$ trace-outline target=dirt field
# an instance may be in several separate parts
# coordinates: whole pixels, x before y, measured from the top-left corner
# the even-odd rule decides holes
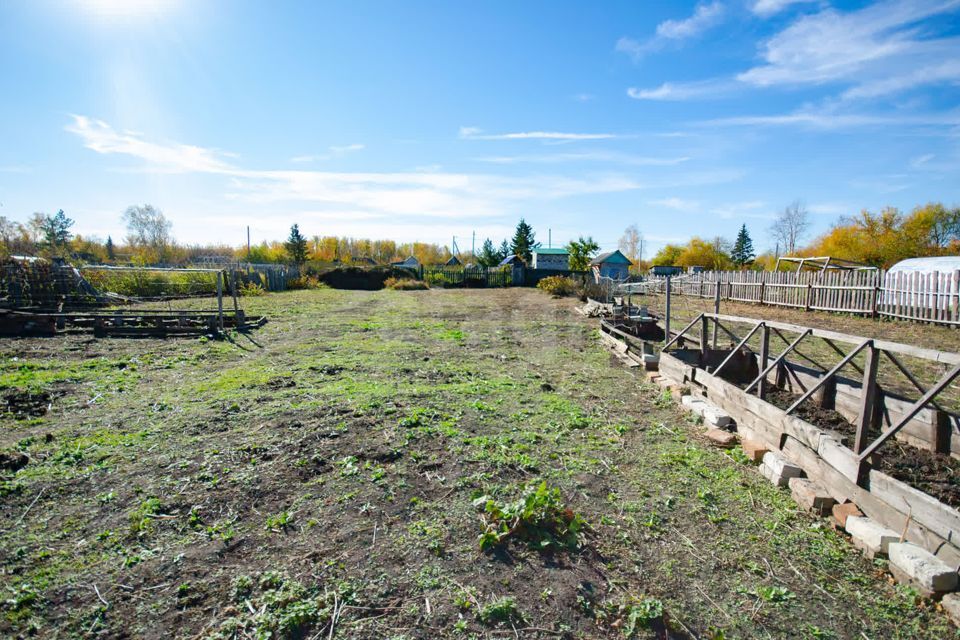
[[[738,451],[723,453],[700,442],[700,428],[598,346],[594,323],[572,312],[573,300],[554,300],[533,289],[397,292],[303,291],[246,299],[248,312],[268,314],[272,321],[254,334],[227,342],[196,340],[95,340],[88,335],[0,341],[0,392],[9,410],[3,416],[0,557],[4,595],[0,634],[16,637],[209,638],[596,638],[657,637],[666,625],[672,638],[957,638],[935,605],[888,581],[881,565],[866,560],[822,521],[797,510],[787,493],[764,482]]]

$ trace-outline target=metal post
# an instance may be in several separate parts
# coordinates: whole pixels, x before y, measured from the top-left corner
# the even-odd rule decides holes
[[[665,289],[666,293],[665,314],[665,343],[671,340],[670,332],[671,318],[671,276],[667,274],[666,278]]]
[[[219,329],[222,333],[224,330],[223,303],[223,272],[218,270],[217,274],[216,283],[218,307],[218,323]]]
[[[232,291],[233,303],[237,328],[242,328],[243,324],[243,318],[239,308],[238,299],[238,280],[236,271],[232,269],[231,274],[232,285],[231,287]]]

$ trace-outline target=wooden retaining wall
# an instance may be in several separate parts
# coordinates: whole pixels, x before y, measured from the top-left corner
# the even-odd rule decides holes
[[[772,450],[776,450],[803,469],[809,477],[822,484],[837,501],[853,501],[868,516],[894,531],[903,533],[905,539],[925,548],[955,568],[960,569],[960,511],[946,505],[929,495],[876,470],[868,469],[864,472],[855,453],[841,444],[835,435],[794,416],[691,364],[699,359],[699,351],[682,350],[660,353],[660,371],[670,378],[690,384],[694,392],[728,412],[734,419],[743,438],[762,442]]]

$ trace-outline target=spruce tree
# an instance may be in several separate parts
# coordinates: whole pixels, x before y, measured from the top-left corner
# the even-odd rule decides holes
[[[526,262],[529,263],[532,258],[532,250],[540,246],[535,240],[535,234],[532,228],[522,217],[516,228],[510,247],[512,253],[518,256]]]
[[[479,256],[476,258],[480,265],[487,267],[496,266],[503,259],[499,257],[499,254],[492,241],[488,237],[484,242]]]
[[[286,251],[291,261],[298,266],[302,265],[306,261],[307,253],[307,240],[300,232],[298,224],[294,224],[291,228],[290,234],[285,244]]]
[[[737,236],[731,255],[732,261],[740,268],[747,266],[753,262],[755,257],[752,241],[744,223]]]
[[[511,255],[511,248],[508,242],[504,239],[501,244],[497,252],[498,258],[498,264]]]
[[[108,236],[105,247],[108,260],[111,262],[115,260],[115,249],[113,241],[111,236]]]

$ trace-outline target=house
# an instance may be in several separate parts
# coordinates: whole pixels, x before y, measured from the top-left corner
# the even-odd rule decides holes
[[[607,278],[615,280],[626,280],[629,276],[629,267],[633,264],[620,250],[617,250],[599,255],[590,262],[590,267],[593,272],[595,280],[599,283],[600,278]]]
[[[350,260],[352,264],[359,265],[365,265],[374,266],[378,263],[374,260],[368,256],[363,256],[351,255]]]
[[[651,274],[658,277],[675,276],[682,273],[682,268],[678,266],[666,265],[654,265],[650,270]]]
[[[391,266],[395,267],[418,268],[420,267],[420,262],[412,255],[405,259],[406,260],[391,263]]]
[[[564,271],[569,270],[569,253],[564,249],[542,248],[537,248],[532,250],[531,268],[536,269],[540,269],[559,270]]]
[[[510,255],[503,259],[498,265],[499,267],[510,266],[518,266],[522,267],[526,263],[524,263],[523,259],[516,255]]]
[[[455,256],[451,256],[444,264],[446,265],[444,266],[461,266],[461,261]]]

